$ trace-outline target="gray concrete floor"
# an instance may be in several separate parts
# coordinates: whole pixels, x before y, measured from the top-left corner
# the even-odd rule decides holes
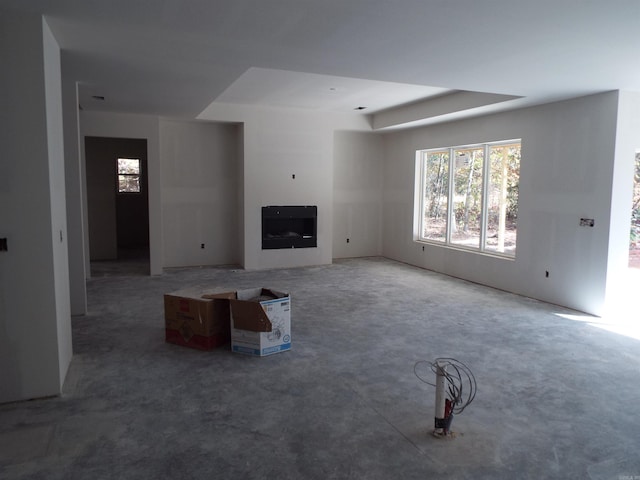
[[[0,479],[195,479],[228,478],[255,479],[503,479],[640,479],[640,340],[598,328],[600,320],[548,304],[491,289],[380,258],[339,260],[334,265],[266,271],[244,271],[233,267],[173,269],[158,277],[109,273],[88,281],[89,315],[73,319],[74,355],[62,397],[0,405]],[[292,351],[263,358],[254,358],[231,353],[228,345],[207,353],[164,343],[162,294],[189,286],[205,286],[218,289],[264,286],[292,293]],[[433,437],[434,389],[415,378],[414,363],[443,356],[455,357],[471,367],[479,384],[476,399],[453,423],[456,438],[442,441]]]

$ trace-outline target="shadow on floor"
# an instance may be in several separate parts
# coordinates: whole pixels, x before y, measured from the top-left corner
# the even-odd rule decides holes
[[[150,271],[149,248],[144,249],[118,249],[118,258],[114,260],[105,260],[91,261],[90,269],[92,277],[135,276],[146,276],[150,275]]]

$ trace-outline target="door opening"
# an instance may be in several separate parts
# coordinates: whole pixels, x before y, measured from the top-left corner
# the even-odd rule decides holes
[[[106,137],[85,137],[85,144],[89,230],[89,246],[91,266],[91,276],[120,275],[149,275],[149,218],[147,162],[147,139],[110,138]]]

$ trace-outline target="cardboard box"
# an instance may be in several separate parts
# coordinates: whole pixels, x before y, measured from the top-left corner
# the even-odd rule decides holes
[[[165,338],[167,342],[202,350],[209,350],[230,342],[230,320],[229,299],[236,297],[235,292],[212,293],[211,289],[207,290],[193,288],[177,291],[164,295],[165,327]]]
[[[257,356],[264,356],[291,350],[290,295],[285,293],[263,288],[255,288],[236,291],[236,299],[229,300],[231,315],[231,347],[234,352]]]

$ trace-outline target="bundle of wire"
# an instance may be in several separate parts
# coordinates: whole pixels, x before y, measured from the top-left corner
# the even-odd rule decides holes
[[[477,388],[476,380],[472,372],[465,364],[454,358],[436,358],[432,363],[424,360],[416,362],[414,366],[414,372],[417,378],[428,385],[436,387],[436,385],[422,377],[418,372],[419,367],[423,365],[429,365],[431,372],[436,375],[442,375],[446,378],[446,383],[448,398],[453,406],[452,413],[459,414],[472,402],[475,397]]]

